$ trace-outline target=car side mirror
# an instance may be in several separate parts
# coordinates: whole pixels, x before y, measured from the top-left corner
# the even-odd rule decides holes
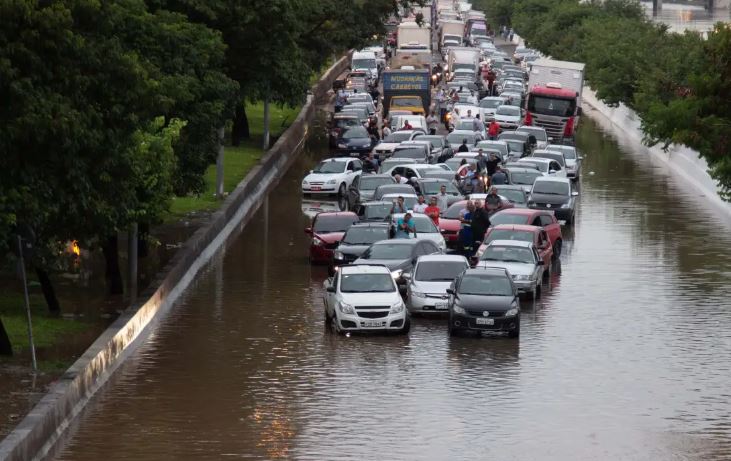
[[[331,293],[335,293],[336,291],[335,287],[333,286],[328,286],[326,289],[327,292]]]
[[[579,192],[577,191],[572,191],[571,195],[574,196],[578,196],[579,194]]]
[[[450,288],[449,287],[446,291],[447,293],[451,295],[455,295],[455,293],[454,289]]]
[[[312,228],[310,227],[308,227],[304,229],[304,232],[307,234],[312,234]]]

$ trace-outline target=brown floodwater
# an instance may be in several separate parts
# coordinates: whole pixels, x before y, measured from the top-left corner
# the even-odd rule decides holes
[[[444,319],[414,319],[410,336],[337,336],[324,329],[322,295],[326,269],[307,264],[306,212],[337,207],[336,203],[319,200],[301,201],[299,180],[326,151],[313,145],[302,155],[242,234],[202,272],[179,303],[91,402],[54,456],[58,460],[198,460],[202,459],[405,460],[731,460],[731,224],[660,164],[619,146],[588,119],[583,125],[577,143],[585,155],[579,208],[574,230],[566,230],[560,273],[553,271],[550,288],[535,306],[525,302],[520,340],[497,337],[448,338]]]

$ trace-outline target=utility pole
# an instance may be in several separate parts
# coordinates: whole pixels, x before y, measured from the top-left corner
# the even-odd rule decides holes
[[[137,279],[138,281],[138,224],[133,222],[128,234],[128,252],[129,300],[130,305],[134,304],[137,298],[138,286]]]
[[[266,151],[269,147],[270,129],[270,120],[269,107],[270,103],[269,98],[269,94],[268,91],[264,101],[263,126],[262,150]]]
[[[21,236],[17,234],[17,240],[20,269],[24,292],[24,298],[27,318],[28,336],[31,353],[32,363],[32,367],[34,371],[37,371],[37,363],[34,342],[32,328],[32,322],[28,290],[24,255],[23,240]]]
[[[218,152],[216,164],[216,198],[222,199],[224,195],[224,128],[222,125],[217,131],[219,144],[218,148]]]

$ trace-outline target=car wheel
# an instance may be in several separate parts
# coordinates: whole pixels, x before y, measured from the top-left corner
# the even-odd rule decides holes
[[[534,294],[534,299],[537,299],[541,297],[542,295],[542,284],[538,284],[536,287]]]
[[[550,274],[551,268],[550,270],[550,265],[547,266],[546,265],[542,275],[544,281],[550,279]]]
[[[452,318],[450,315],[448,322],[448,332],[449,336],[454,336],[458,333],[458,329],[454,327],[453,323],[454,323]]]
[[[574,219],[574,215],[573,214],[569,216],[567,220],[566,218],[566,225],[570,225],[572,224]]]
[[[339,188],[338,192],[338,196],[341,197],[343,197],[346,193],[346,184],[344,183],[342,183]]]
[[[553,254],[552,258],[555,260],[561,256],[562,246],[562,240],[560,239],[554,243],[553,248]]]
[[[410,330],[410,324],[411,324],[409,315],[407,315],[405,319],[405,322],[403,327],[400,332],[402,334],[408,334]]]
[[[325,324],[326,326],[330,326],[332,323],[332,318],[329,314],[328,311],[327,306],[325,306],[324,317]]]
[[[515,329],[512,330],[508,332],[508,337],[513,338],[518,338],[520,334],[520,319],[517,320]]]

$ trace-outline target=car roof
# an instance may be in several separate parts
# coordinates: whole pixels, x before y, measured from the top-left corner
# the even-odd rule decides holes
[[[419,257],[418,260],[420,262],[429,262],[433,261],[444,262],[463,262],[467,264],[469,263],[464,256],[460,255],[454,255],[437,254],[433,255],[424,255]]]
[[[361,203],[361,206],[365,207],[370,206],[375,206],[386,205],[391,206],[393,205],[392,201],[389,201],[380,200],[376,201],[369,201]]]
[[[525,247],[530,248],[534,246],[532,242],[528,242],[520,240],[492,240],[487,246],[504,246],[521,247]]]
[[[334,158],[329,158],[321,160],[321,162],[346,162],[355,159],[353,159],[349,157],[332,157]]]
[[[352,225],[351,225],[349,229],[358,228],[364,228],[379,227],[388,228],[390,227],[389,223],[385,222],[367,222],[363,223],[356,223]]]
[[[532,157],[536,154],[549,154],[558,155],[563,157],[563,153],[560,151],[548,149],[540,149],[534,151]]]
[[[534,168],[516,167],[508,166],[504,166],[503,169],[507,169],[509,172],[518,173],[541,173],[539,169]],[[509,163],[512,164],[516,164],[513,162]]]
[[[326,211],[328,212],[323,212],[317,213],[315,217],[317,218],[322,216],[327,217],[348,216],[357,218],[357,216],[354,212],[348,211]]]
[[[562,177],[550,176],[544,176],[536,178],[536,182],[557,182],[566,183],[570,184],[571,180],[572,179]]]
[[[469,135],[474,136],[475,134],[475,132],[471,130],[453,130],[451,133],[450,131],[450,135],[454,134],[465,135]]]
[[[496,187],[498,191],[503,190],[524,190],[522,185],[508,184],[497,184],[492,187]]]
[[[371,245],[383,245],[387,244],[404,245],[410,245],[412,246],[419,242],[423,241],[425,239],[408,239],[402,238],[404,239],[393,239],[381,240],[374,243]]]
[[[469,275],[503,275],[509,277],[507,269],[503,268],[493,267],[479,267],[475,268],[469,268],[463,272],[462,276]]]
[[[384,265],[367,264],[359,264],[355,265],[348,265],[340,266],[338,272],[343,275],[358,274],[391,274],[390,270]]]
[[[395,198],[402,197],[406,198],[409,197],[418,198],[417,194],[413,193],[387,193],[382,196],[382,198]]]
[[[490,231],[499,230],[507,230],[524,231],[528,231],[536,233],[541,231],[542,227],[525,224],[497,224],[499,225],[492,226]]]
[[[551,162],[556,160],[546,158],[534,157],[522,157],[524,158],[518,159],[518,163],[536,163],[534,162],[546,163]]]
[[[416,180],[420,183],[428,183],[432,182],[437,183],[449,183],[450,181],[446,179],[442,178],[427,177],[425,178],[419,178]],[[452,174],[453,177],[454,172],[448,171],[440,168],[435,171],[437,171],[441,170],[448,174]]]

